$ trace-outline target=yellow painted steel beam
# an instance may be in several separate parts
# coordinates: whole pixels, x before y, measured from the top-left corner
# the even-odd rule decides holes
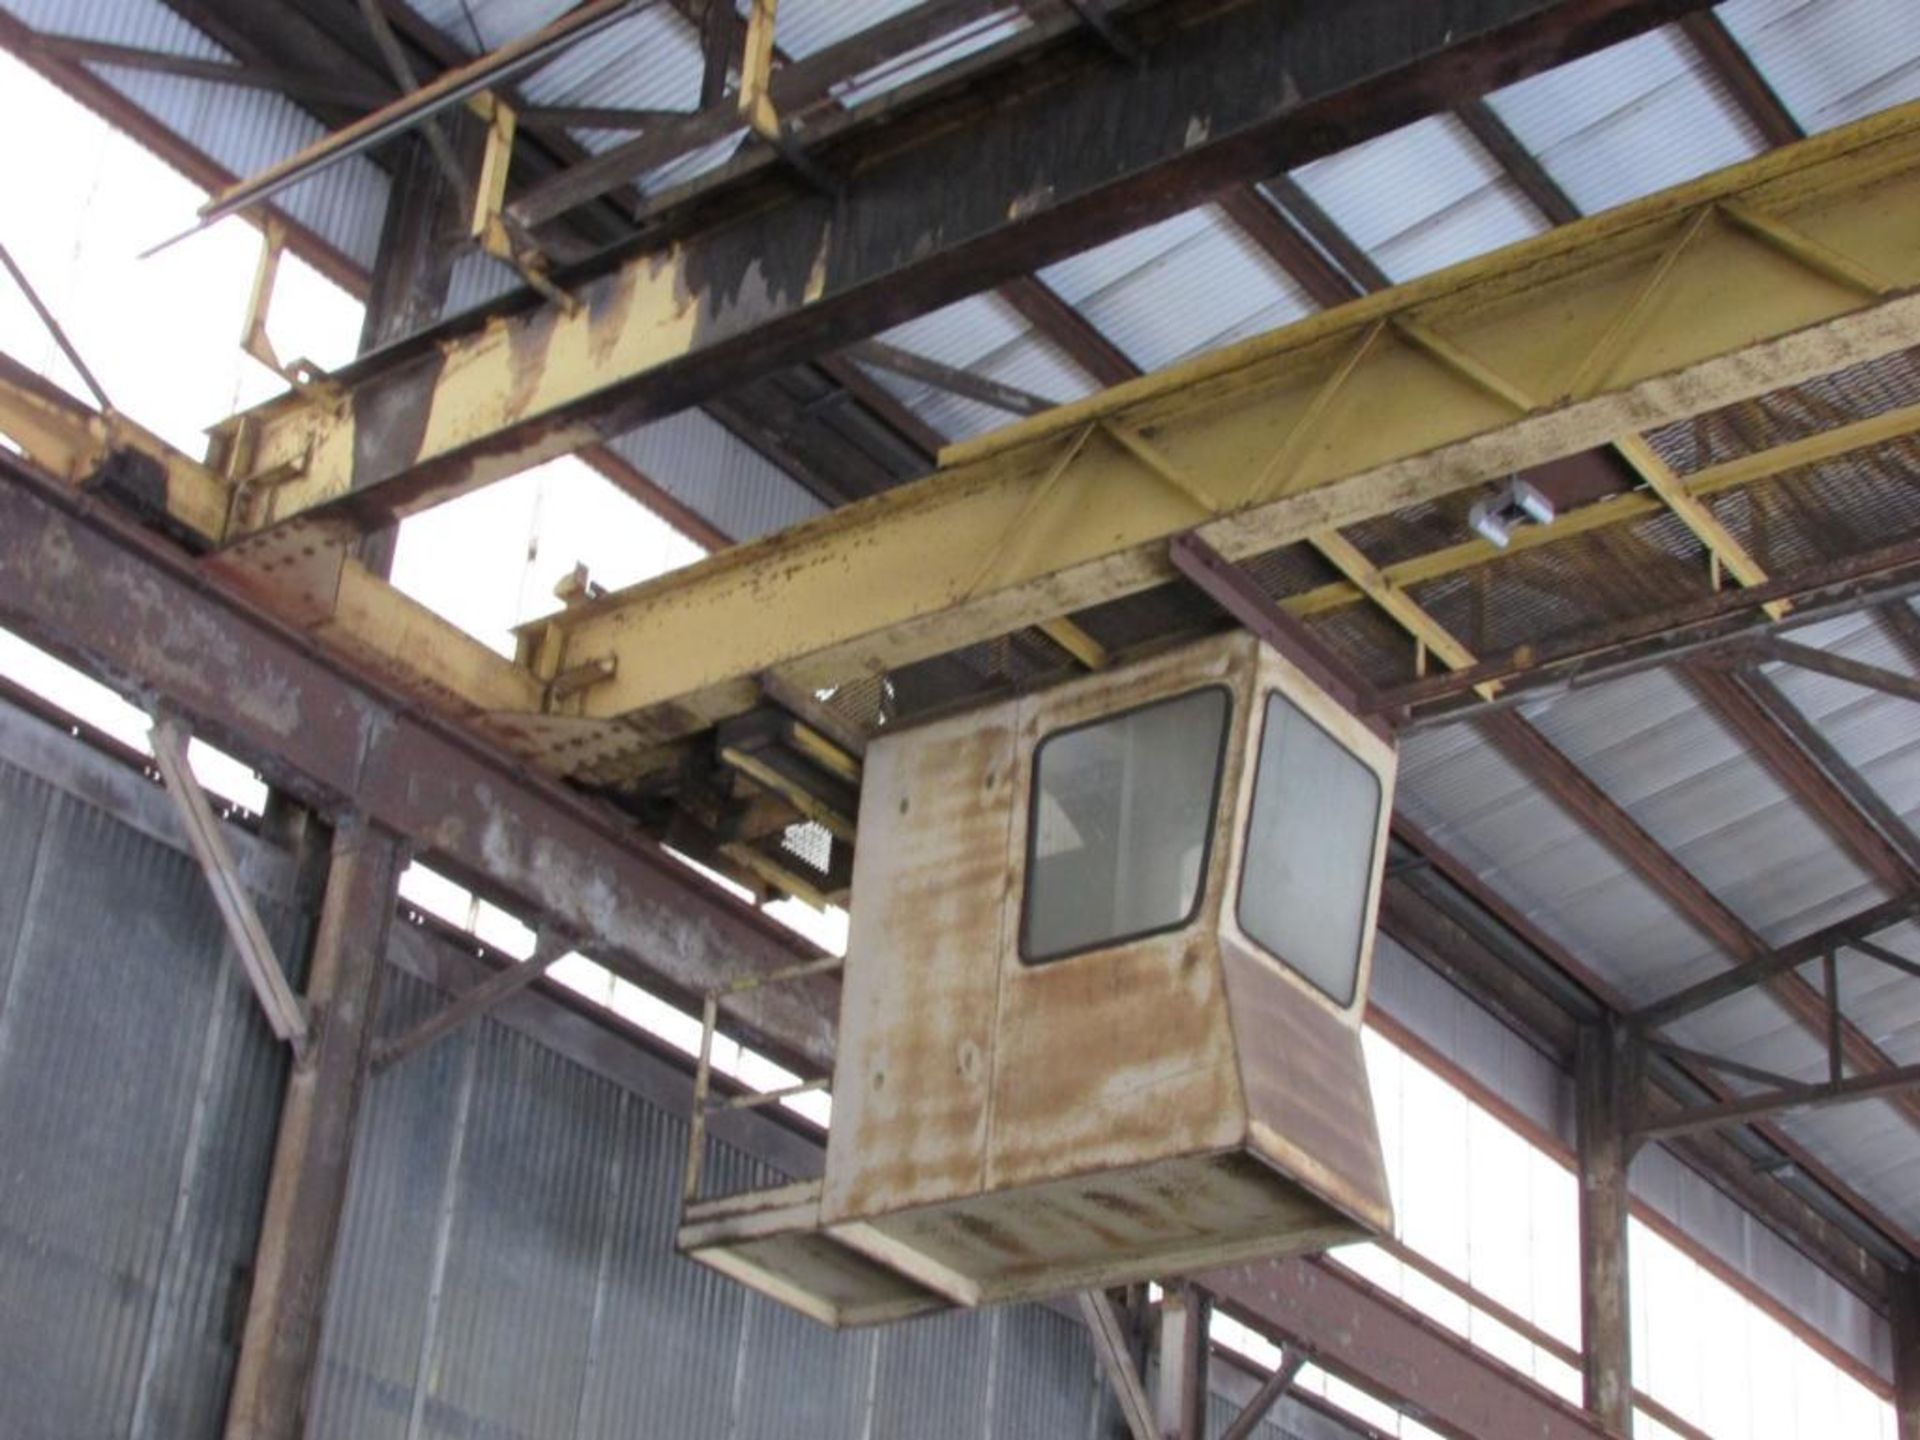
[[[1920,405],[1912,405],[1810,435],[1775,447],[1731,459],[1678,479],[1686,494],[1697,500],[1828,461],[1920,435]],[[1650,492],[1624,492],[1562,514],[1545,526],[1528,526],[1515,531],[1504,548],[1476,538],[1382,567],[1383,578],[1398,586],[1407,587],[1476,569],[1506,557],[1653,516],[1666,507],[1662,499]],[[1367,599],[1360,587],[1340,580],[1285,600],[1287,609],[1302,616],[1326,613]]]
[[[581,717],[621,718],[648,742],[688,733],[754,704],[761,671],[823,689],[1126,595],[1170,578],[1163,542],[1192,527],[1229,558],[1241,558],[1487,481],[1920,343],[1920,248],[1912,245],[1910,217],[1920,212],[1920,106],[1910,106],[1366,300],[949,450],[936,477],[568,612],[556,622],[568,654],[633,654],[636,662],[578,697]],[[1854,279],[1866,273],[1885,283],[1870,295]]]
[[[78,486],[93,477],[111,452],[131,449],[154,460],[165,480],[164,504],[168,517],[198,537],[216,541],[226,529],[232,491],[223,480],[122,415],[97,412],[49,384],[5,355],[0,355],[0,432],[41,469]]]
[[[957,447],[941,487],[965,487],[954,471],[1022,467],[1010,457],[1091,422],[1103,429],[1084,457],[1089,468],[1141,467],[1110,453],[1138,442],[1170,460],[1196,493],[1234,510],[1273,490],[1243,535],[1291,533],[1289,500],[1312,491],[1330,508],[1334,484],[1485,435],[1475,460],[1454,453],[1447,479],[1468,484],[1498,452],[1563,454],[1653,423],[1765,385],[1759,348],[1804,335],[1763,360],[1781,382],[1891,347],[1919,266],[1902,222],[1920,188],[1920,111],[1911,105],[1299,323],[1283,331],[1051,413],[983,442]],[[561,419],[576,404],[693,348],[701,322],[670,249],[589,306],[547,306],[450,340],[407,381],[407,413],[377,416],[383,449],[403,432],[414,470],[435,476],[416,503],[429,503],[595,438],[586,426]],[[349,397],[292,396],[241,416],[222,466],[231,474],[275,477],[239,532],[267,528],[352,493],[359,417]],[[1449,368],[1424,341],[1433,341],[1537,402],[1515,421],[1512,405]],[[1312,398],[1342,366],[1351,372],[1317,407]],[[1428,488],[1381,476],[1377,494]],[[1382,502],[1346,495],[1339,506],[1357,513]],[[1311,419],[1293,455],[1282,449],[1299,421]],[[1655,380],[1688,373],[1687,394]],[[1891,288],[1878,296],[1862,292],[1861,275]],[[1351,443],[1363,416],[1374,443]],[[515,444],[488,446],[511,430]]]
[[[1392,582],[1353,542],[1336,530],[1324,530],[1307,537],[1315,549],[1376,605],[1417,640],[1423,660],[1430,654],[1451,670],[1471,669],[1478,658],[1400,587]],[[1491,699],[1500,689],[1496,681],[1474,687],[1483,698]]]
[[[540,710],[543,690],[535,675],[492,651],[339,550],[321,547],[298,563],[265,575],[216,555],[204,563],[236,581],[267,608],[451,715],[475,718]],[[99,414],[0,354],[0,431],[42,470],[77,487],[89,482],[113,452],[130,452],[149,461],[166,481],[166,518],[205,542],[215,542],[224,531],[233,491],[224,479],[122,416]]]
[[[1731,575],[1742,586],[1762,585],[1769,579],[1765,571],[1704,502],[1691,491],[1645,439],[1636,435],[1615,443],[1615,449],[1665,505],[1669,508],[1706,548],[1718,568]],[[1784,601],[1773,601],[1763,607],[1775,620],[1784,616],[1790,607]]]

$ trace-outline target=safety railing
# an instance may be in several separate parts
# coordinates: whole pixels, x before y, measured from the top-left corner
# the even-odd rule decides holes
[[[713,1049],[722,1001],[772,985],[787,983],[841,970],[845,962],[842,957],[828,956],[725,983],[708,990],[703,999],[701,1040],[697,1059],[687,1158],[682,1189],[682,1211],[698,1201],[704,1168],[707,1116],[721,1111],[760,1108],[811,1093],[827,1091],[832,1078],[822,1077],[769,1091],[745,1091],[715,1099],[712,1093]]]

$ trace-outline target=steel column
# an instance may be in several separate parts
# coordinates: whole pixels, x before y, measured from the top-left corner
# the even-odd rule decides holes
[[[1896,1440],[1920,1440],[1920,1270],[1909,1270],[1895,1280],[1891,1319],[1894,1351]]]
[[[302,1436],[365,1080],[379,986],[402,860],[399,842],[351,817],[336,828],[323,905],[310,963],[306,999],[315,1023],[315,1041],[289,1075],[225,1431],[226,1440],[298,1440]]]
[[[1205,1440],[1210,1346],[1208,1335],[1209,1302],[1206,1296],[1186,1283],[1165,1287],[1157,1322],[1158,1383],[1154,1406],[1158,1434],[1162,1440]]]
[[[1586,1406],[1609,1434],[1626,1438],[1632,1430],[1632,1393],[1628,1289],[1629,1149],[1627,1097],[1633,1093],[1629,1059],[1623,1033],[1612,1025],[1582,1029],[1576,1071],[1576,1115],[1580,1237],[1583,1374]]]

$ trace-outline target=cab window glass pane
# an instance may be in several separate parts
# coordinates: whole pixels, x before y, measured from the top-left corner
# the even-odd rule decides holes
[[[1267,700],[1236,916],[1243,932],[1342,1006],[1354,999],[1382,791],[1377,775],[1292,704],[1276,694]]]
[[[1213,687],[1048,736],[1037,751],[1020,952],[1029,963],[1057,959],[1094,947],[1177,927],[1194,916],[1201,892],[1224,751],[1230,697],[1223,688]]]

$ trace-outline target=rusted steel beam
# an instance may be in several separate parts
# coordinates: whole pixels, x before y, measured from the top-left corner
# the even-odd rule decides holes
[[[597,956],[621,974],[669,994],[697,995],[715,981],[787,965],[810,948],[751,907],[716,892],[619,819],[338,664],[165,550],[101,514],[83,518],[12,460],[0,454],[0,623],[144,696],[165,698],[203,734],[263,765],[274,782],[325,810],[353,809],[417,846],[422,856],[571,933],[597,936]],[[826,979],[742,996],[732,1014],[749,1039],[816,1072],[831,1066],[838,987]]]
[[[1455,115],[1540,213],[1553,225],[1569,224],[1580,218],[1580,210],[1536,156],[1525,147],[1492,107],[1483,99],[1476,98],[1456,107]]]
[[[1357,294],[1387,289],[1392,281],[1366,251],[1289,175],[1278,175],[1263,182],[1259,187],[1279,206],[1291,223],[1334,263],[1337,272]]]
[[[1631,1377],[1628,1289],[1629,1135],[1631,1100],[1638,1088],[1625,1033],[1613,1024],[1582,1029],[1575,1077],[1582,1332],[1582,1366],[1585,1403],[1607,1433],[1623,1438],[1631,1434],[1633,1389]]]
[[[1096,37],[1065,35],[1053,49],[1043,85],[1030,68],[970,70],[879,108],[823,118],[809,153],[847,180],[838,200],[797,188],[777,154],[746,153],[701,186],[696,209],[652,215],[646,232],[575,270],[554,273],[586,314],[616,325],[672,294],[674,319],[580,391],[552,382],[556,310],[519,292],[414,349],[342,372],[345,411],[355,417],[349,483],[325,503],[368,521],[683,407],[805,356],[833,349],[1213,196],[1232,182],[1331,151],[1453,103],[1475,90],[1570,58],[1698,7],[1700,0],[1441,0],[1437,3],[1246,0],[1223,7],[1154,6],[1141,11],[1136,30],[1155,60],[1144,72],[1115,66]],[[430,398],[476,343],[524,356],[524,396],[492,395],[488,413],[451,445],[426,434]],[[1286,84],[1275,84],[1273,56],[1287,56]]]
[[[372,147],[429,121],[434,116],[542,61],[565,46],[584,40],[634,8],[652,4],[655,0],[593,0],[543,29],[438,77],[256,175],[226,187],[198,208],[202,226],[263,202],[328,165]]]
[[[299,102],[368,110],[376,108],[394,98],[391,89],[340,85],[293,70],[268,68],[159,51],[88,39],[80,36],[39,33],[27,42],[29,53],[60,60],[160,73],[233,87],[269,91]]]
[[[1774,953],[1768,944],[1528,722],[1513,711],[1497,711],[1478,720],[1482,733],[1513,763],[1588,832],[1664,898],[1737,966],[1768,961]],[[1813,1034],[1824,1038],[1829,1017],[1823,999],[1797,976],[1782,968],[1769,978],[1769,988],[1795,1018]],[[1891,1071],[1894,1063],[1864,1032],[1850,1022],[1843,1027],[1842,1038],[1847,1060],[1864,1073]],[[1897,1103],[1910,1121],[1920,1128],[1920,1101],[1903,1094]]]
[[[998,294],[1095,381],[1108,387],[1139,377],[1142,371],[1124,352],[1046,284],[1034,276],[1020,276],[1000,286]]]
[[[745,29],[730,5],[714,4],[702,13],[704,66],[701,108],[581,161],[523,191],[509,208],[515,219],[528,226],[546,223],[679,157],[721,141],[741,127],[737,106],[726,102],[725,72],[738,61]],[[1005,7],[1005,0],[935,0],[917,6],[777,70],[771,78],[771,101],[779,116],[790,117],[832,107],[830,90],[893,58],[913,51]]]
[[[1170,542],[1169,555],[1175,568],[1243,627],[1253,632],[1387,740],[1391,733],[1370,714],[1378,703],[1370,681],[1323,642],[1306,623],[1288,612],[1268,595],[1244,568],[1228,560],[1195,532],[1187,532]]]
[[[1158,1440],[1152,1407],[1127,1339],[1125,1324],[1111,1296],[1102,1291],[1087,1291],[1077,1297],[1083,1320],[1092,1336],[1097,1358],[1113,1390],[1131,1440]]]
[[[1897,1440],[1920,1440],[1920,1267],[1900,1276],[1891,1316],[1894,1345],[1895,1390],[1894,1401]]]
[[[1910,667],[1920,671],[1920,616],[1906,600],[1900,598],[1881,607],[1875,612],[1877,618],[1888,630]]]
[[[315,1020],[315,1041],[288,1078],[224,1434],[226,1440],[298,1440],[306,1434],[306,1407],[319,1352],[321,1326],[367,1072],[367,1061],[402,857],[400,842],[350,817],[338,826],[308,975],[306,1000]]]
[[[1683,18],[1679,26],[1768,145],[1777,146],[1790,144],[1805,137],[1805,132],[1750,57],[1713,10],[1703,10]]]
[[[1031,416],[1052,407],[1056,402],[953,366],[944,364],[883,341],[869,340],[858,342],[843,353],[859,364],[911,379],[954,395],[1017,416]]]
[[[1749,1122],[1762,1118],[1870,1098],[1910,1094],[1920,1087],[1920,1064],[1873,1071],[1822,1084],[1765,1091],[1741,1099],[1685,1109],[1644,1123],[1635,1133],[1641,1139],[1658,1139]]]
[[[1252,1440],[1267,1416],[1292,1385],[1306,1361],[1304,1354],[1286,1353],[1277,1367],[1262,1383],[1260,1387],[1221,1433],[1220,1440]]]
[[[1320,308],[1334,308],[1364,293],[1363,286],[1336,264],[1256,187],[1240,186],[1221,194],[1217,203],[1239,229],[1284,270]],[[1363,253],[1348,242],[1352,256]]]
[[[1634,1012],[1630,1018],[1637,1030],[1655,1029],[1829,953],[1904,922],[1920,911],[1920,897],[1906,895],[1882,903],[1817,930],[1756,960],[1701,981],[1651,1003]]]
[[[1454,1440],[1476,1440],[1496,1436],[1525,1436],[1529,1440],[1605,1440],[1609,1433],[1592,1417],[1379,1290],[1327,1261],[1297,1259],[1208,1273],[1196,1279],[1222,1309],[1305,1355],[1312,1363],[1415,1416],[1424,1425]]]
[[[1764,655],[1794,663],[1805,653],[1809,668],[1826,667],[1825,653],[1801,645],[1776,655],[1772,634],[1781,624],[1756,609],[1769,600],[1784,599],[1794,603],[1789,624],[1807,624],[1811,616],[1856,610],[1890,594],[1906,593],[1920,582],[1920,542],[1905,540],[1882,548],[1804,567],[1772,578],[1763,585],[1727,590],[1481,661],[1477,665],[1382,691],[1379,704],[1388,712],[1416,711],[1418,723],[1439,723],[1457,718],[1458,708],[1428,709],[1449,701],[1476,706],[1468,697],[1476,685],[1499,680],[1509,701],[1568,674],[1589,683],[1615,669],[1681,659],[1689,654],[1747,646]],[[1880,689],[1890,673],[1874,666],[1842,676]],[[1840,665],[1857,666],[1859,662],[1833,657]]]
[[[171,718],[160,718],[151,729],[151,748],[193,856],[203,871],[242,970],[276,1038],[289,1044],[297,1061],[305,1056],[311,1040],[312,1019],[302,1001],[296,996],[239,872],[207,797],[188,763],[187,737]]]
[[[1896,894],[1920,891],[1920,842],[1895,810],[1873,792],[1811,723],[1764,676],[1753,670],[1734,671],[1696,662],[1682,671],[1687,686],[1718,715],[1793,797],[1806,807],[1830,837],[1889,890]]]
[[[567,951],[567,946],[557,935],[543,933],[532,956],[482,979],[399,1037],[379,1043],[372,1054],[371,1069],[382,1071],[437,1042],[470,1020],[479,1017],[544,975]]]
[[[1920,702],[1920,679],[1776,636],[1763,641],[1759,647],[1768,657],[1865,688],[1875,690],[1904,699]]]

